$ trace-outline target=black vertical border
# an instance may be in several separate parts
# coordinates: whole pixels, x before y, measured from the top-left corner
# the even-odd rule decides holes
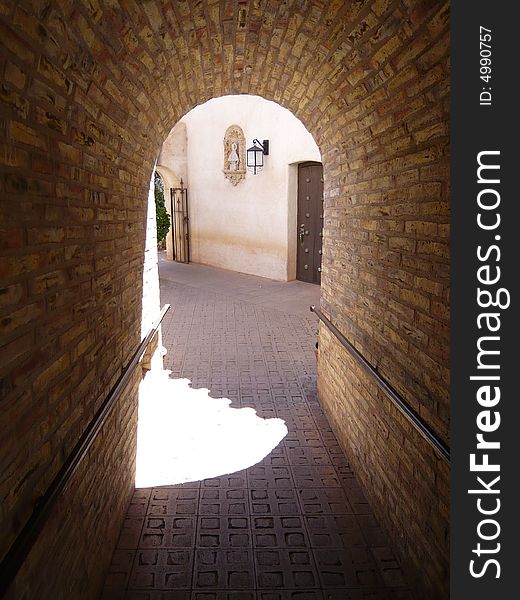
[[[520,597],[516,583],[520,576],[520,434],[519,404],[520,400],[519,303],[518,280],[520,276],[520,229],[516,226],[520,218],[520,192],[516,183],[520,176],[520,140],[518,123],[520,119],[520,101],[517,97],[520,56],[520,31],[515,3],[477,0],[454,0],[451,4],[451,46],[452,68],[451,84],[452,278],[451,326],[452,336],[451,427],[452,466],[451,481],[451,599],[456,600],[496,600]],[[501,442],[501,450],[490,451],[490,458],[500,462],[500,511],[494,516],[500,524],[501,532],[497,540],[486,542],[478,538],[477,527],[480,520],[487,517],[478,513],[476,504],[478,496],[467,493],[476,487],[476,473],[470,473],[469,455],[475,451],[479,406],[476,400],[478,385],[468,378],[476,373],[477,339],[482,334],[477,328],[477,268],[483,264],[477,260],[477,245],[487,247],[494,243],[500,244],[501,262],[488,261],[501,268],[501,279],[497,287],[507,288],[511,295],[511,306],[505,310],[497,309],[501,314],[500,345],[501,400],[496,410],[500,411],[501,425],[494,438]],[[483,185],[477,185],[477,154],[487,150],[500,150],[500,184],[494,187],[500,192],[500,229],[489,233],[477,227],[477,195]],[[480,25],[492,31],[492,76],[489,85],[480,79]],[[479,540],[483,548],[493,548],[500,542],[500,551],[486,556],[500,561],[501,577],[495,578],[496,568],[490,566],[481,578],[473,578],[469,571],[469,560],[476,558],[481,569],[487,557],[473,554]],[[479,96],[483,87],[492,87],[492,106],[479,106]],[[501,238],[498,243],[493,239],[497,233]]]

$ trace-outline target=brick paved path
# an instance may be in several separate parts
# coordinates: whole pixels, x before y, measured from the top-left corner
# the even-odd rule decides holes
[[[289,433],[262,462],[236,473],[173,486],[137,489],[129,508],[107,580],[103,599],[161,600],[411,600],[400,569],[331,430],[316,397],[314,346],[318,319],[308,310],[311,303],[318,304],[318,287],[298,282],[285,284],[196,265],[182,265],[160,261],[162,302],[173,305],[163,324],[163,343],[168,350],[164,363],[172,378],[189,377],[194,388],[209,388],[211,397],[232,399],[231,407],[253,407],[260,417],[284,419]]]

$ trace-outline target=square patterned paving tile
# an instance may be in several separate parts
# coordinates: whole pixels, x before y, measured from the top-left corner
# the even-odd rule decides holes
[[[334,467],[341,484],[347,489],[351,489],[351,482],[348,480],[355,478],[354,473],[352,469],[348,463],[341,464],[337,464],[335,460]]]
[[[261,461],[254,466],[266,466],[271,467],[282,466],[286,466],[290,463],[286,452],[282,444],[280,444],[272,449],[270,453]]]
[[[244,470],[239,472],[228,475],[206,479],[201,482],[201,489],[211,489],[218,488],[226,489],[247,488],[246,472]]]
[[[311,547],[316,548],[334,548],[358,546],[365,546],[366,544],[360,527],[355,515],[336,515],[318,514],[304,517],[306,526],[308,533]]]
[[[248,484],[249,488],[264,489],[287,488],[293,488],[294,486],[290,468],[287,466],[278,466],[274,467],[262,465],[258,465],[248,469]]]
[[[306,404],[295,404],[291,406],[290,405],[282,406],[276,406],[276,411],[278,416],[283,419],[293,417],[303,417],[312,415],[311,411]]]
[[[202,548],[243,548],[252,547],[250,518],[242,516],[217,516],[209,515],[198,517],[197,547]]]
[[[205,489],[201,490],[199,507],[198,510],[200,515],[220,515],[224,516],[229,515],[249,515],[249,509],[248,490],[244,488],[236,489],[226,489],[216,488],[214,489]]]
[[[191,482],[187,482],[176,484],[174,485],[176,486],[171,486],[180,489],[199,489],[201,486],[202,481],[189,481]]]
[[[255,582],[252,550],[247,548],[198,548],[195,554],[195,565],[192,584],[193,589],[211,589],[215,590],[236,589],[244,589],[249,590],[254,589]]]
[[[193,515],[197,513],[198,508],[200,489],[176,488],[153,488],[150,495],[148,515]]]
[[[294,447],[287,450],[287,455],[289,460],[289,464],[295,466],[299,465],[306,466],[319,466],[332,465],[332,461],[325,447],[324,446],[318,447],[305,447],[297,446],[299,447]]]
[[[241,398],[240,405],[243,407],[250,407],[254,409],[260,416],[264,416],[264,414],[261,415],[259,414],[264,412],[270,416],[274,416],[276,411],[276,406],[274,402],[270,396],[264,399],[262,399],[252,396],[242,396]]]
[[[146,515],[151,494],[152,490],[149,488],[145,488],[141,489],[136,489],[132,497],[127,513],[128,516],[142,516]]]
[[[298,501],[297,495],[295,490],[291,488],[268,489],[265,488],[261,489],[253,489],[249,490],[250,503],[252,516],[266,515],[296,515],[301,514],[301,510]]]
[[[257,464],[257,466],[276,467],[285,467],[289,465],[289,460],[284,452],[280,452],[275,454],[270,454]]]
[[[135,550],[120,549],[116,549],[112,557],[112,561],[105,582],[105,588],[114,592],[126,589],[132,569],[135,554]]]
[[[304,548],[309,546],[308,536],[306,531],[303,517],[295,515],[291,516],[270,516],[252,517],[252,524],[253,546],[260,548]]]
[[[327,448],[331,456],[336,456],[341,459],[345,456],[343,451],[340,445],[337,440],[330,440],[327,444]]]
[[[384,547],[377,547],[371,548],[371,552],[374,557],[385,584],[390,587],[403,587],[407,585],[401,568],[392,551],[386,546]]]
[[[145,520],[139,545],[142,548],[173,547],[180,548],[193,547],[195,540],[195,534],[196,518],[185,516],[148,516]]]
[[[315,422],[312,416],[308,415],[302,416],[286,416],[284,420],[289,430],[289,431],[298,430],[307,430],[316,428]]]
[[[328,488],[333,487],[340,487],[341,484],[336,471],[333,466],[329,465],[316,466],[292,465],[291,470],[293,474],[294,481],[297,488],[314,487],[324,487]]]
[[[131,589],[147,588],[155,590],[169,590],[190,589],[194,553],[192,549],[172,549],[157,548],[151,549],[145,548],[137,550],[134,566],[129,585]]]
[[[286,438],[287,441],[297,441],[299,444],[299,446],[304,446],[319,447],[323,446],[323,441],[321,437],[320,433],[314,423],[313,423],[312,427],[308,428],[291,430]]]
[[[319,580],[311,551],[306,548],[300,549],[255,549],[255,561],[258,589],[273,589],[281,590],[298,588],[313,589],[319,588]]]
[[[275,409],[273,408],[258,407],[258,406],[247,404],[249,405],[243,405],[245,406],[253,408],[256,412],[257,416],[262,418],[264,419],[277,418],[277,414]]]
[[[366,548],[339,548],[312,549],[322,588],[339,587],[380,587],[384,585],[374,560]]]
[[[298,489],[297,492],[302,512],[306,514],[341,514],[352,513],[352,509],[346,494],[342,488],[338,487],[331,487],[327,488],[308,488]]]

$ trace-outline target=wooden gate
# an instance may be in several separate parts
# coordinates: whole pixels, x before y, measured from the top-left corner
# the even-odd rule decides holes
[[[190,259],[189,211],[188,210],[188,198],[187,189],[184,188],[182,178],[179,188],[170,188],[170,203],[171,223],[173,254],[173,260],[178,262],[189,263]]]

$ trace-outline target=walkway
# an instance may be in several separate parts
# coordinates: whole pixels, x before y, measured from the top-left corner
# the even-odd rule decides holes
[[[275,417],[283,420],[289,432],[276,448],[259,463],[241,471],[177,485],[137,489],[131,502],[106,584],[104,599],[170,600],[411,600],[412,596],[405,585],[402,573],[328,424],[316,396],[314,347],[318,320],[309,310],[310,303],[318,304],[319,288],[302,282],[280,283],[202,266],[177,264],[160,260],[162,302],[173,305],[163,324],[163,342],[168,350],[164,366],[172,371],[170,378],[189,378],[193,388],[208,388],[211,398],[229,398],[232,408],[252,407],[258,416],[273,422]]]

